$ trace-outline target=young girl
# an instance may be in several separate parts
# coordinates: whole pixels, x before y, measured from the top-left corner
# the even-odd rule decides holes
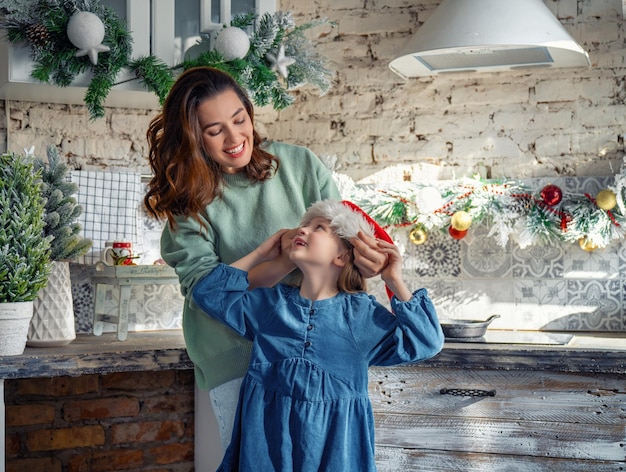
[[[348,240],[361,231],[372,236],[373,229],[359,209],[334,200],[324,200],[314,204],[306,211],[288,254],[281,253],[282,230],[270,237],[255,250],[230,265],[220,264],[208,275],[198,282],[193,292],[193,300],[205,311],[253,342],[252,358],[240,392],[233,435],[219,471],[300,472],[375,471],[374,450],[374,421],[368,394],[368,366],[387,366],[427,359],[437,354],[443,346],[443,335],[433,306],[424,288],[411,293],[402,278],[400,253],[393,244],[378,239],[378,248],[388,256],[389,262],[380,275],[394,296],[391,300],[392,313],[365,292],[365,281],[354,264],[353,250]],[[302,279],[299,287],[281,284],[271,288],[248,289],[247,271],[264,262],[286,257],[301,269]]]

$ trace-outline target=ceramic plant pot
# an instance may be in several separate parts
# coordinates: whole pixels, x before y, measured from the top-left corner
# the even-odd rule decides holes
[[[66,345],[70,343],[76,338],[74,314],[69,263],[64,261],[52,261],[51,270],[47,286],[40,290],[34,302],[34,312],[29,328],[27,345],[34,347],[53,347]]]
[[[0,356],[17,355],[22,354],[26,345],[29,326],[33,313],[33,301],[23,302],[0,303]]]

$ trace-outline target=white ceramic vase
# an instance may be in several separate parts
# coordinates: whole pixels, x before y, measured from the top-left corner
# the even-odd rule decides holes
[[[64,261],[52,261],[51,270],[47,286],[41,289],[34,303],[34,313],[29,327],[27,345],[34,347],[50,347],[63,346],[70,343],[76,338],[74,314],[69,263]]]
[[[33,301],[25,302],[0,303],[0,356],[17,355],[22,354],[26,345],[30,322],[33,315]]]

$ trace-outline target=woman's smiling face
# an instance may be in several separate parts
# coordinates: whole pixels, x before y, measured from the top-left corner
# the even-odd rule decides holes
[[[227,90],[200,103],[197,108],[198,121],[201,129],[204,146],[209,155],[220,167],[224,173],[233,174],[240,172],[251,160],[253,145],[253,126],[252,121],[243,104],[236,93],[231,90]]]

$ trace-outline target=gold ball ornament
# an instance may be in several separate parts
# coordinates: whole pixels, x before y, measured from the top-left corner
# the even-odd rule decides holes
[[[598,207],[604,210],[608,211],[612,209],[616,206],[617,202],[615,193],[609,189],[605,189],[597,193],[596,199],[596,203]]]
[[[427,233],[424,229],[420,227],[415,227],[417,228],[412,229],[410,233],[409,234],[409,238],[411,242],[415,245],[421,245],[425,243],[426,242],[428,237]]]
[[[590,240],[585,237],[583,237],[578,240],[580,248],[587,252],[592,252],[594,251],[599,247]]]
[[[452,215],[450,223],[453,228],[458,231],[464,231],[468,230],[472,223],[472,219],[470,215],[465,211],[460,210],[456,212]]]

